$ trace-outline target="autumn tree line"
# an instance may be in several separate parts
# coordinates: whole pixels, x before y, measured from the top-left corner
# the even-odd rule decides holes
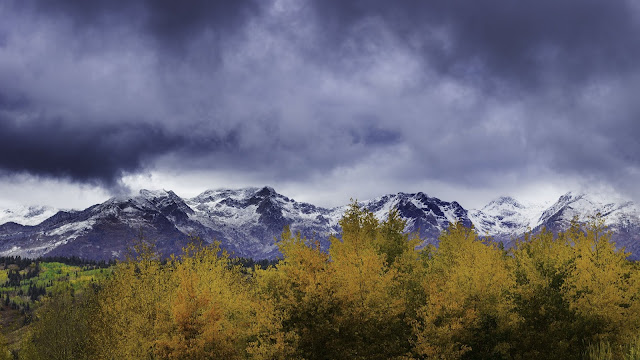
[[[44,299],[16,357],[23,359],[584,359],[631,359],[638,355],[640,330],[640,271],[624,252],[616,250],[600,216],[583,226],[574,220],[568,230],[555,235],[547,231],[527,235],[508,251],[460,224],[452,224],[439,236],[438,246],[417,247],[422,241],[414,234],[404,234],[405,222],[392,210],[385,221],[378,221],[371,212],[353,203],[340,222],[343,234],[331,237],[329,252],[322,251],[318,243],[285,229],[278,244],[283,257],[274,265],[247,270],[214,245],[191,244],[179,258],[161,259],[146,242],[137,245],[138,257],[117,263],[109,278],[76,291],[63,286]]]

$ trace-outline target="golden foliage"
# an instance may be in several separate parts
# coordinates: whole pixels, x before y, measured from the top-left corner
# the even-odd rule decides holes
[[[600,217],[596,217],[583,229],[575,220],[569,229],[555,236],[546,230],[527,235],[508,252],[460,224],[452,224],[440,235],[438,245],[415,250],[421,241],[417,236],[404,233],[405,224],[394,209],[383,222],[354,202],[340,222],[343,233],[330,237],[329,252],[322,251],[319,242],[307,239],[285,227],[278,245],[283,258],[271,268],[242,269],[217,245],[190,244],[179,258],[161,259],[145,241],[136,246],[137,255],[117,264],[108,279],[82,297],[63,291],[45,301],[23,347],[21,358],[42,359],[378,359],[578,359],[597,348],[588,344],[605,344],[608,354],[622,356],[623,345],[637,341],[640,331],[639,266],[626,260],[626,254],[615,249]]]
[[[482,352],[493,357],[505,353],[509,346],[507,342],[501,340],[501,334],[506,332],[516,319],[512,313],[513,307],[508,296],[516,284],[508,266],[508,259],[497,247],[488,245],[478,238],[474,230],[457,223],[452,225],[439,237],[439,247],[426,262],[427,274],[423,281],[423,287],[427,297],[426,303],[420,308],[414,324],[416,335],[416,353],[429,358],[439,357],[452,359],[459,358],[471,351]],[[479,341],[477,334],[482,334],[486,339]]]
[[[639,292],[638,273],[625,258],[629,255],[621,251],[616,251],[614,244],[610,240],[611,235],[605,228],[603,219],[599,214],[590,220],[586,227],[586,231],[580,231],[578,224],[574,221],[568,234],[572,245],[574,262],[565,285],[568,299],[572,308],[580,315],[591,318],[599,324],[599,330],[591,341],[607,340],[612,341],[630,341],[636,338],[640,325],[638,296]]]

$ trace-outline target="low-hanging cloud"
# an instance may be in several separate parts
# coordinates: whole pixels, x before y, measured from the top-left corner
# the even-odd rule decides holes
[[[159,128],[143,124],[135,124],[124,127],[109,125],[101,125],[89,123],[85,126],[70,126],[60,119],[52,119],[18,120],[0,116],[0,168],[13,172],[25,172],[38,176],[68,179],[88,183],[94,183],[110,187],[116,186],[120,177],[127,173],[142,170],[146,162],[151,158],[175,149],[180,143],[180,138],[173,137]]]

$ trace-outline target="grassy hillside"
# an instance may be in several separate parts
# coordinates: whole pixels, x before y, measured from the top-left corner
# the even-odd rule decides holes
[[[111,272],[112,263],[82,261],[78,259],[25,259],[18,257],[0,258],[0,331],[5,337],[11,350],[15,348],[23,337],[33,319],[35,311],[41,306],[47,294],[57,287],[68,286],[75,290],[81,290],[91,283],[96,283],[108,277]]]

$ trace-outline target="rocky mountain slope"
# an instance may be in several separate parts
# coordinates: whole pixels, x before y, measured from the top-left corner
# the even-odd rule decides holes
[[[206,241],[219,240],[223,247],[237,256],[251,257],[257,259],[278,257],[279,253],[274,240],[286,225],[308,237],[316,238],[323,248],[328,248],[328,236],[340,232],[339,221],[348,206],[343,206],[329,209],[297,201],[280,194],[270,187],[256,188],[209,190],[193,198],[183,199],[171,191],[154,191],[142,190],[137,196],[115,198],[81,211],[60,211],[38,223],[33,215],[5,217],[11,220],[0,225],[0,255],[15,255],[33,257],[45,255],[77,256],[94,259],[123,258],[137,237],[142,233],[146,238],[155,240],[158,250],[166,255],[177,252],[190,241],[190,236],[197,236]],[[598,212],[604,215],[616,241],[639,256],[640,211],[633,202],[613,201],[584,194],[567,193],[554,204],[523,204],[510,197],[501,197],[491,202],[481,209],[468,211],[456,202],[447,202],[420,192],[414,194],[400,193],[387,195],[360,203],[382,220],[394,206],[407,222],[406,231],[418,231],[427,243],[437,243],[437,235],[452,222],[459,221],[468,226],[474,225],[481,235],[488,235],[509,246],[528,229],[537,230],[544,226],[556,231],[565,228],[575,214],[582,220]]]
[[[599,212],[604,218],[605,224],[612,233],[612,239],[618,247],[624,247],[631,255],[631,259],[640,259],[640,208],[634,202],[617,199],[613,200],[600,196],[569,192],[559,198],[557,202],[543,212],[534,230],[538,230],[543,226],[550,230],[555,231],[566,229],[575,215],[581,223],[587,221]]]

